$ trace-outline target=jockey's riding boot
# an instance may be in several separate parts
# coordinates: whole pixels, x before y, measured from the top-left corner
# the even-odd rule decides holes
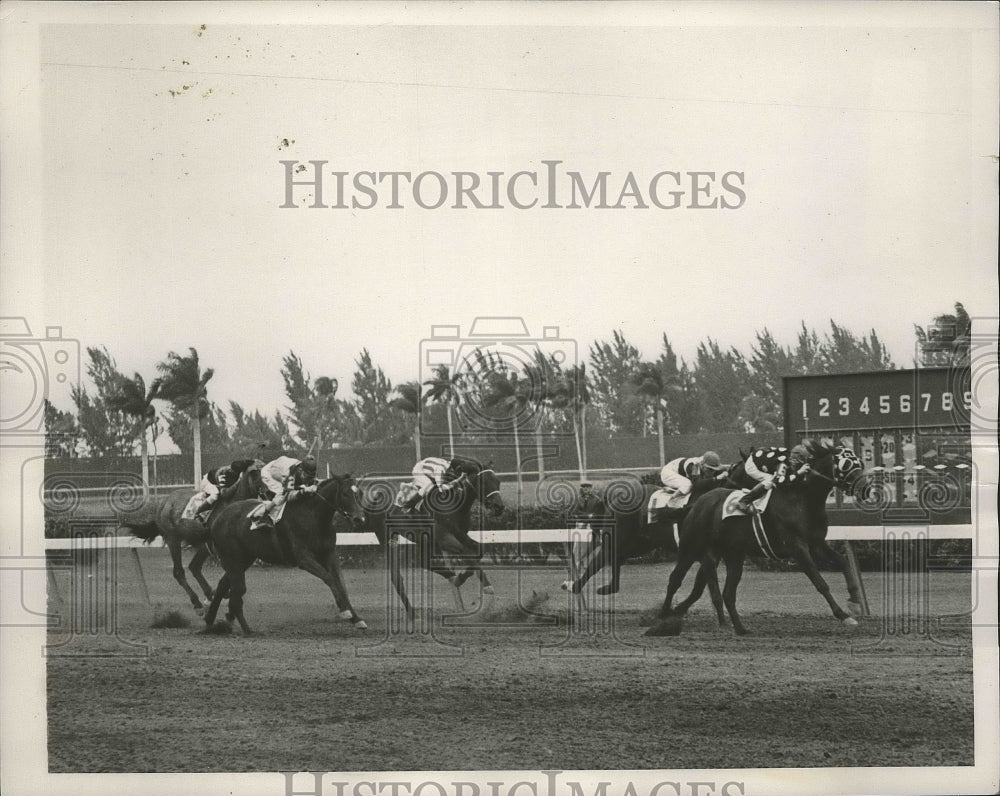
[[[411,513],[415,508],[421,499],[421,495],[419,492],[415,492],[410,496],[404,499],[400,504],[400,509],[406,513]]]
[[[767,491],[767,484],[763,483],[758,483],[748,492],[744,494],[735,506],[736,509],[747,514],[758,514],[758,509],[753,504],[755,500],[763,496]]]
[[[274,505],[273,501],[267,501],[257,509],[258,512],[254,517],[249,530],[256,530],[262,527],[268,526],[273,527],[274,523],[270,515],[270,510]]]

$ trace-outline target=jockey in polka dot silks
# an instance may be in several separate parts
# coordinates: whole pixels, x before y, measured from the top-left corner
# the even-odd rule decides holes
[[[453,489],[463,475],[470,479],[476,477],[481,469],[479,463],[474,460],[459,456],[454,456],[450,459],[438,457],[427,457],[416,463],[412,470],[413,479],[411,483],[403,484],[396,500],[397,505],[407,511],[412,510],[435,486],[444,492]]]
[[[793,483],[810,470],[808,449],[802,444],[793,447],[790,451],[783,447],[772,447],[753,450],[744,463],[745,473],[757,483],[750,491],[744,494],[735,507],[745,513],[752,514],[758,512],[753,502],[778,485]]]

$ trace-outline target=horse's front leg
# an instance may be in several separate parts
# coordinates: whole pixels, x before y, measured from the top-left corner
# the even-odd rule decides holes
[[[457,587],[461,587],[473,574],[477,574],[484,594],[495,594],[494,589],[485,572],[479,564],[482,557],[482,551],[480,545],[473,540],[467,533],[453,538],[459,551],[460,560],[468,561],[471,557],[477,564],[467,566],[463,572],[456,576],[454,583]]]
[[[352,607],[344,585],[337,552],[335,547],[330,550],[326,557],[325,566],[316,559],[311,552],[300,547],[296,547],[293,551],[294,558],[297,566],[322,580],[330,589],[338,609],[340,618],[347,619],[359,630],[366,630],[368,626]]]
[[[211,601],[213,597],[213,591],[202,572],[203,565],[210,555],[207,545],[203,544],[197,547],[194,555],[188,565],[188,569],[196,580],[200,586],[207,599]]]
[[[611,576],[609,582],[597,588],[596,593],[600,595],[616,594],[620,588],[620,574],[622,563],[627,556],[622,549],[622,545],[619,540],[620,538],[617,533],[613,544],[602,545],[613,559],[609,562],[605,561],[605,565],[611,563]]]
[[[446,577],[452,588],[452,593],[455,609],[460,612],[465,612],[465,607],[460,588],[476,569],[472,567],[468,567],[460,573],[455,574],[458,563],[453,561],[452,557],[458,558],[467,555],[468,551],[458,538],[451,533],[443,534],[438,533],[436,537],[437,545],[434,556],[438,562],[444,562],[444,567],[439,563],[431,567],[431,570]],[[451,578],[444,574],[449,571],[452,573]]]
[[[847,565],[845,558],[835,551],[825,539],[813,543],[812,550],[814,559],[820,555],[825,554],[833,559],[844,575],[849,595],[848,609],[852,615],[859,616],[863,614],[861,591],[861,585],[853,569]]]
[[[207,626],[211,627],[214,623],[222,600],[230,595],[230,582],[228,574],[224,573],[221,578],[216,588],[212,599],[204,618]]]
[[[857,621],[836,602],[827,583],[820,573],[805,541],[801,539],[796,539],[792,542],[791,549],[794,557],[814,586],[827,602],[836,618],[846,625],[851,626],[857,626]]]
[[[737,548],[727,551],[724,557],[727,571],[725,584],[722,595],[723,601],[732,621],[734,629],[737,635],[746,635],[748,631],[741,621],[736,605],[736,593],[743,574],[745,559],[745,550]]]
[[[406,612],[408,618],[412,620],[415,618],[415,611],[409,599],[400,569],[400,560],[401,552],[399,548],[399,540],[398,536],[391,539],[386,538],[385,534],[377,535],[386,555],[386,568],[392,585]]]
[[[589,549],[581,555],[575,554],[574,547],[581,543],[575,542],[570,545],[569,555],[570,559],[570,579],[561,583],[561,588],[576,594],[580,594],[586,584],[604,565],[605,545],[600,542],[589,542]]]
[[[172,570],[174,578],[177,582],[185,591],[188,595],[195,612],[200,616],[204,616],[204,608],[199,597],[190,586],[186,578],[182,558],[181,542],[177,537],[171,534],[166,534],[164,538],[167,544],[171,557],[173,566]]]

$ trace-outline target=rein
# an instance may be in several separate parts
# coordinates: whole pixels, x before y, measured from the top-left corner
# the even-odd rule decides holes
[[[484,501],[494,495],[499,495],[501,490],[497,489],[492,491],[481,497],[480,500]],[[477,476],[477,482],[481,479],[486,470],[481,470]],[[476,489],[477,497],[480,493],[480,490],[477,484]]]
[[[808,477],[812,477],[814,476],[835,486],[838,485],[837,479],[826,475],[811,468],[808,474]]]

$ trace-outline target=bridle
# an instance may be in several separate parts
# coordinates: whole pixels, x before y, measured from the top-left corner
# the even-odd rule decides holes
[[[477,498],[484,503],[492,496],[500,494],[499,483],[497,489],[482,495],[481,482],[484,474],[488,472],[495,473],[492,469],[487,468],[478,471],[474,479],[469,477],[468,473],[463,472],[458,482],[464,481],[474,491]]]
[[[481,497],[481,500],[484,502],[494,495],[500,495],[499,482],[498,478],[498,488]],[[493,474],[495,478],[496,474],[492,469],[484,469],[479,472],[477,476],[477,481],[481,480],[486,472],[494,473]],[[478,484],[476,488],[478,494],[480,490]]]
[[[339,513],[346,517],[350,518],[351,516],[345,508],[336,505],[324,497],[318,490],[310,494],[324,503],[332,509],[335,513]],[[338,495],[345,481],[332,476],[330,480],[337,481],[338,485]],[[353,493],[357,495],[360,490],[356,484],[352,484],[350,488]]]
[[[828,451],[828,456],[835,460],[834,467],[835,475],[831,477],[810,467],[807,478],[815,477],[837,487],[846,488],[846,486],[843,482],[847,476],[857,470],[863,470],[863,467],[855,456],[848,457],[854,459],[856,465],[851,467],[844,473],[840,473],[838,458],[842,452],[835,449]],[[821,458],[827,458],[826,455]]]

